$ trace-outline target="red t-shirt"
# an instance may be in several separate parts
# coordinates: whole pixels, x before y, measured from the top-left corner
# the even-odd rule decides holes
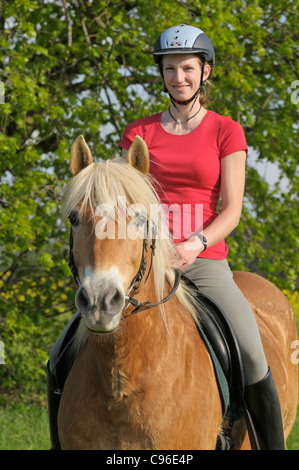
[[[164,130],[161,124],[161,113],[138,120],[128,125],[124,133],[120,146],[128,150],[136,135],[142,136],[148,147],[150,156],[150,172],[159,183],[158,191],[162,204],[167,205],[166,212],[169,217],[169,228],[175,243],[178,243],[189,238],[193,232],[203,230],[216,218],[220,194],[220,163],[221,159],[235,152],[242,150],[247,151],[246,139],[241,125],[228,117],[223,116],[208,110],[201,123],[191,132],[185,135],[173,135]],[[223,240],[199,254],[199,257],[211,259],[225,259],[228,251],[227,244]]]

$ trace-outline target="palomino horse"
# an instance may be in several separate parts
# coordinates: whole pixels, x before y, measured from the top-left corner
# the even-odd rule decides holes
[[[209,354],[197,331],[192,303],[182,282],[177,288],[175,273],[170,261],[171,243],[167,237],[161,235],[163,221],[153,225],[148,215],[159,203],[147,173],[149,166],[148,151],[142,139],[136,137],[128,153],[127,163],[120,160],[94,163],[85,139],[80,135],[72,146],[70,167],[74,175],[66,197],[65,212],[72,222],[74,260],[80,282],[74,301],[83,316],[77,333],[76,346],[79,351],[65,384],[58,415],[58,428],[62,449],[174,449],[214,449],[222,418],[222,407],[213,367]],[[258,276],[248,273],[235,273],[235,279],[254,309],[260,329],[267,358],[275,379],[280,399],[286,439],[295,419],[298,393],[297,366],[291,362],[291,344],[297,337],[292,309],[284,296],[274,285]],[[233,433],[237,448],[250,448],[244,419],[234,424]]]

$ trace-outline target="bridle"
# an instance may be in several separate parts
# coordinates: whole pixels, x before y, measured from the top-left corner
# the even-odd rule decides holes
[[[178,270],[175,271],[175,278],[174,283],[168,295],[160,301],[156,303],[151,303],[151,301],[142,302],[136,299],[135,296],[146,273],[148,246],[148,227],[149,223],[147,218],[143,240],[143,244],[141,260],[137,274],[133,279],[126,295],[124,296],[127,303],[123,310],[126,310],[132,304],[135,308],[128,314],[123,316],[124,319],[138,312],[154,307],[158,306],[168,301],[175,293],[180,284],[181,276],[181,272]],[[73,251],[73,239],[72,228],[70,229],[69,250],[69,257],[68,264],[75,282],[80,286],[80,281],[78,271],[74,260]],[[144,281],[144,285],[147,282],[152,268],[153,258],[155,255],[157,232],[157,226],[152,222],[152,231],[150,243],[151,257],[150,266],[146,277]]]

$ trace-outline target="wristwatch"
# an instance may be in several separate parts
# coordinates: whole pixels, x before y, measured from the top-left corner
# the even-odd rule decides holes
[[[207,248],[208,241],[207,240],[205,236],[201,234],[196,234],[196,236],[200,239],[204,246],[204,250],[203,250],[204,252]]]

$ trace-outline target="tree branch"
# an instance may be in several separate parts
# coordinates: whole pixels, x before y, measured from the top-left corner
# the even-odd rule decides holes
[[[71,47],[72,45],[72,29],[71,18],[69,12],[68,6],[66,0],[63,0],[63,3],[66,16],[67,20],[68,34],[68,47]]]

